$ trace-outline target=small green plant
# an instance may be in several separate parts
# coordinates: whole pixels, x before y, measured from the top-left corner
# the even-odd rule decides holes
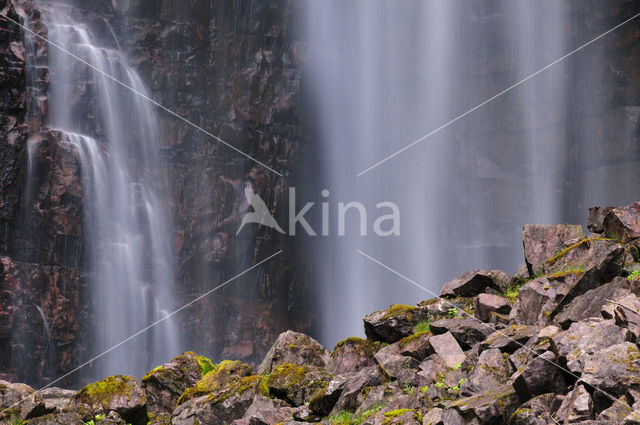
[[[414,331],[415,334],[425,332],[431,333],[430,326],[430,322],[428,321],[421,321],[415,326]]]
[[[329,419],[332,425],[359,425],[371,416],[384,408],[386,404],[383,402],[376,402],[368,409],[357,416],[350,412],[346,411],[342,411]]]
[[[640,280],[640,270],[633,270],[632,272],[628,274],[627,279],[627,280],[631,281]]]
[[[508,286],[504,292],[504,296],[511,302],[515,302],[517,300],[519,292],[523,285],[522,283],[518,283],[513,285]]]
[[[429,386],[427,385],[421,387],[421,391],[425,394],[427,394],[429,389]]]
[[[334,425],[354,425],[353,418],[353,413],[346,411],[341,411],[341,412],[331,418],[330,417],[330,422]]]
[[[448,318],[455,318],[458,316],[458,312],[457,308],[453,307],[452,307],[447,310],[447,314]]]
[[[454,368],[453,366],[453,370],[458,370],[462,367],[461,363],[455,363]]]
[[[444,388],[445,386],[444,382],[437,382],[433,385],[435,385],[435,387],[440,388]]]
[[[412,395],[414,391],[414,387],[408,383],[405,383],[403,388],[403,392],[408,395]]]

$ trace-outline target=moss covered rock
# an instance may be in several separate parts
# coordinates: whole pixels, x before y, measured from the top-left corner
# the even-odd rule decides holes
[[[352,337],[341,341],[337,344],[331,354],[326,368],[329,373],[336,374],[341,374],[354,373],[366,367],[375,365],[374,354],[383,347],[383,344],[375,341]]]
[[[171,413],[177,405],[178,399],[187,389],[194,386],[209,372],[215,369],[214,364],[207,358],[196,354],[192,352],[186,352],[175,357],[171,361],[150,371],[142,380],[142,387],[146,392],[149,412],[158,413]]]
[[[249,365],[240,361],[222,361],[219,365],[215,365],[214,369],[206,375],[192,387],[185,390],[178,400],[178,405],[190,400],[208,394],[225,389],[227,387],[235,385],[244,378],[252,375],[252,370]]]
[[[258,369],[258,374],[264,375],[269,373],[276,367],[283,364],[306,365],[321,367],[325,367],[329,359],[329,351],[314,339],[304,334],[291,331],[287,331],[280,335],[265,357]]]
[[[85,422],[82,414],[74,412],[60,412],[58,413],[52,413],[29,420],[23,423],[26,425],[84,425]]]
[[[144,390],[139,386],[135,377],[118,375],[108,377],[103,380],[90,384],[81,389],[72,399],[67,407],[68,411],[81,413],[86,421],[93,420],[96,415],[107,414],[112,411],[116,412],[128,423],[135,425],[144,425],[148,422],[146,396]]]
[[[315,366],[284,364],[275,368],[269,376],[266,383],[270,394],[289,402],[294,406],[298,406],[310,401],[312,397],[324,390],[332,379],[334,377],[323,369]]]
[[[413,334],[416,326],[419,322],[428,320],[429,317],[428,308],[424,306],[394,305],[388,309],[375,312],[363,317],[365,332],[368,338],[377,341],[389,343],[393,343]]]
[[[262,393],[262,376],[253,376],[231,379],[226,386],[219,388],[208,394],[185,401],[176,408],[171,421],[172,425],[202,425],[207,424],[226,425],[231,424],[234,420],[242,418],[257,394]]]
[[[0,380],[0,410],[6,410],[0,416],[0,420],[8,421],[13,420],[23,420],[37,417],[55,411],[55,408],[47,408],[41,395],[28,385],[16,383],[11,383]]]

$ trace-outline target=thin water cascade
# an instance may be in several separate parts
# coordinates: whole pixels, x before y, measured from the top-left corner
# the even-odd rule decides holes
[[[85,250],[89,273],[94,319],[91,356],[100,354],[174,310],[172,295],[173,275],[172,238],[166,168],[160,150],[162,140],[155,111],[149,103],[58,49],[49,49],[49,66],[51,71],[49,100],[50,126],[64,134],[62,143],[66,143],[76,152],[82,178]],[[54,43],[142,93],[147,92],[139,76],[129,65],[114,40],[98,40],[87,26],[73,20],[69,9],[58,5],[50,8],[46,17],[50,40]],[[179,338],[173,322],[169,319],[95,362],[91,367],[94,378],[117,373],[141,374],[179,353]],[[100,46],[105,43],[116,44],[113,48]]]

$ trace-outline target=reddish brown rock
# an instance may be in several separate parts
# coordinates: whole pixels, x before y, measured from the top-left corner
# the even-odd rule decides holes
[[[485,322],[490,319],[491,313],[508,314],[511,309],[509,302],[503,297],[497,295],[483,293],[478,295],[476,302],[475,316],[482,321]]]
[[[468,297],[475,296],[489,288],[497,290],[504,290],[508,286],[510,279],[504,272],[497,270],[471,270],[464,273],[455,279],[445,283],[440,293],[441,297],[458,297],[456,296]]]
[[[635,203],[629,206],[618,208],[613,208],[605,217],[603,221],[602,226],[604,233],[607,237],[613,238],[622,242],[627,242],[636,239],[640,237],[640,203]]]
[[[542,270],[543,263],[554,256],[558,252],[583,238],[584,236],[581,226],[573,225],[525,225],[522,234],[526,262],[530,276],[534,276]]]

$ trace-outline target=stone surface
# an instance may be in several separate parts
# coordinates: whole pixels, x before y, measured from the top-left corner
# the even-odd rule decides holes
[[[232,385],[236,385],[244,379],[252,375],[252,368],[247,364],[240,361],[223,361],[212,370],[199,380],[196,383],[193,387],[189,387],[179,395],[177,403],[180,404],[192,399],[221,390]]]
[[[525,225],[522,234],[526,264],[530,275],[535,275],[542,270],[543,263],[554,256],[559,251],[569,246],[584,237],[581,226],[569,225]]]
[[[266,355],[258,369],[258,374],[267,374],[273,370],[277,366],[285,364],[304,365],[323,367],[327,364],[330,355],[328,350],[311,337],[297,332],[288,331],[281,334]]]
[[[198,355],[192,352],[187,352],[173,358],[171,362],[158,367],[149,372],[142,380],[142,387],[146,394],[148,405],[148,411],[156,413],[171,413],[177,405],[178,399],[188,388],[193,387],[203,378],[204,372],[215,369],[209,360]]]
[[[594,413],[594,407],[592,398],[583,385],[578,385],[576,388],[568,393],[562,403],[557,412],[557,416],[563,418],[566,423],[578,423],[584,421],[593,419]]]
[[[325,389],[332,380],[333,376],[329,374],[323,369],[313,366],[301,366],[289,364],[283,364],[273,369],[267,379],[266,384],[270,393],[285,400],[295,406],[299,406],[310,401],[315,396]]]
[[[520,399],[527,400],[535,396],[547,393],[555,393],[562,394],[568,390],[561,371],[557,364],[556,355],[550,351],[546,351],[527,364],[522,372],[518,374],[513,384],[513,386]]]
[[[603,225],[605,217],[615,208],[613,207],[593,207],[589,209],[587,220],[587,227],[591,232],[598,233],[603,233],[604,229]]]
[[[364,317],[364,326],[367,337],[373,340],[389,343],[393,343],[413,334],[416,325],[420,322],[428,319],[428,308],[404,305],[394,305],[388,309],[372,313]]]
[[[451,403],[449,407],[457,410],[464,417],[472,416],[478,419],[481,424],[500,423],[507,422],[509,418],[517,406],[518,400],[514,390],[510,385],[505,385],[479,395],[460,399]]]
[[[625,242],[635,239],[640,238],[640,203],[635,203],[629,206],[618,208],[613,208],[606,214],[602,223],[602,227],[606,236],[612,238]]]
[[[440,293],[440,297],[455,297],[459,296],[466,297],[475,296],[484,291],[488,288],[492,288],[498,290],[503,290],[508,286],[510,279],[504,272],[497,270],[471,270],[464,273],[455,279],[445,283]]]
[[[113,410],[129,423],[133,425],[146,425],[148,420],[146,395],[138,383],[135,377],[116,375],[88,385],[81,389],[71,400],[67,408],[71,412],[80,412],[87,422],[100,414],[107,414]]]
[[[338,343],[330,355],[326,368],[328,372],[335,375],[340,374],[357,372],[363,368],[375,365],[375,361],[373,360],[373,356],[382,346],[382,344],[372,341],[359,338],[349,338]]]
[[[434,352],[440,356],[448,367],[454,368],[458,365],[463,363],[466,357],[463,351],[451,333],[448,332],[441,335],[432,336],[429,340],[429,342]]]
[[[618,344],[606,347],[596,352],[585,360],[584,369],[580,379],[586,384],[600,389],[607,392],[612,395],[618,397],[626,393],[630,390],[636,390],[640,389],[640,351],[635,344],[628,342]],[[594,393],[595,403],[599,396],[598,392]]]
[[[507,314],[511,311],[511,306],[506,298],[492,294],[483,294],[478,294],[475,313],[477,318],[484,322],[489,321],[492,313]]]
[[[56,409],[47,408],[43,397],[32,388],[24,384],[16,383],[13,384],[5,381],[0,380],[0,408],[3,412],[0,418],[8,422],[16,418],[23,420],[30,419],[50,413]]]
[[[461,394],[466,395],[470,395],[492,390],[507,383],[511,370],[501,351],[497,349],[490,349],[482,352],[474,366],[473,370],[461,388]]]
[[[458,318],[454,319],[442,319],[430,323],[430,330],[436,335],[450,332],[458,342],[463,349],[469,349],[476,344],[482,341],[488,336],[494,332],[494,326],[483,323],[473,318]]]

